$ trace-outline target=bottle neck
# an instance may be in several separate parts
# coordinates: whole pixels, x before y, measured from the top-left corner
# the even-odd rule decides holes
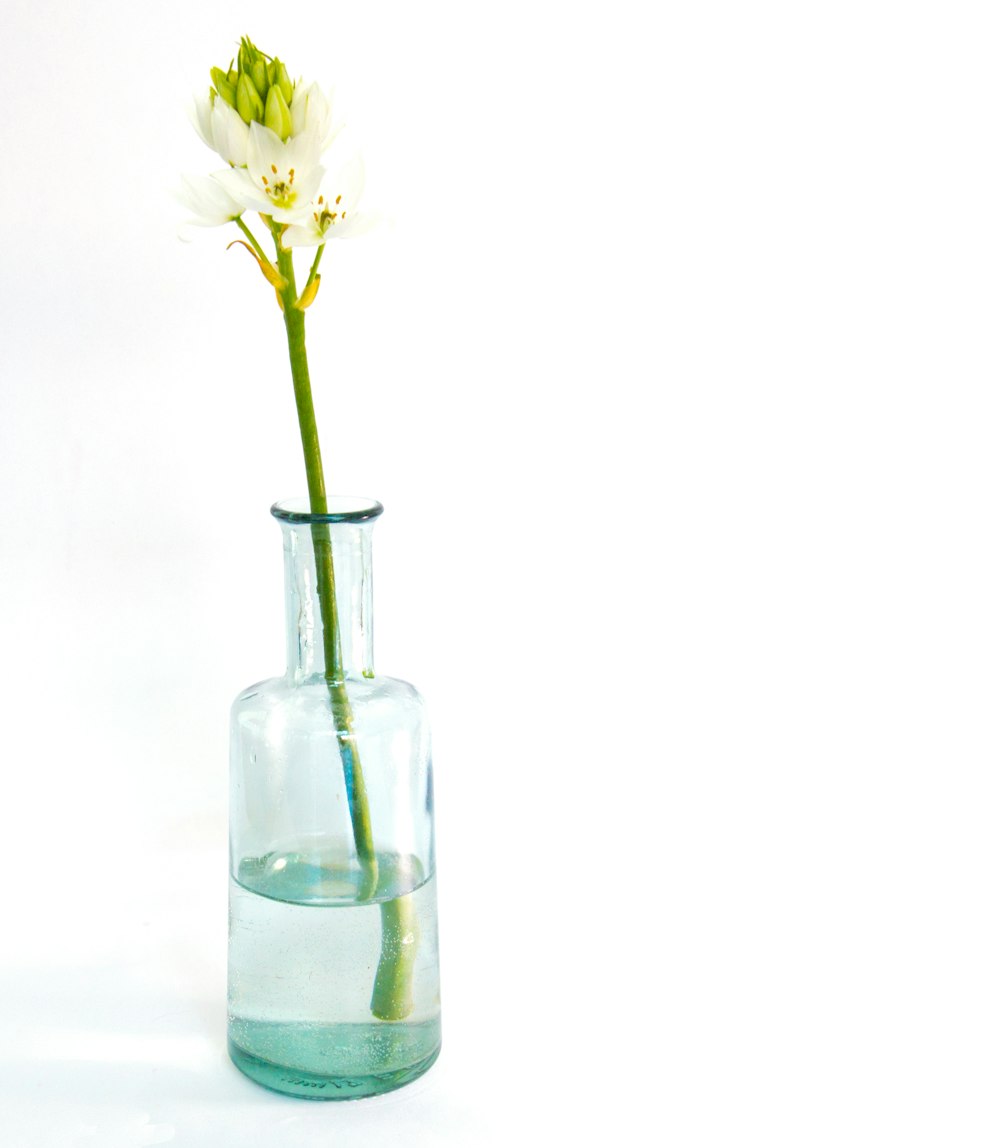
[[[373,677],[371,534],[373,520],[358,522],[341,522],[313,524],[282,521],[285,573],[288,676],[298,683],[315,676],[335,679]],[[321,603],[321,588],[324,584],[323,570],[331,569],[326,555],[332,556],[333,588],[336,605],[335,615]],[[326,634],[325,617],[332,622],[330,634]]]

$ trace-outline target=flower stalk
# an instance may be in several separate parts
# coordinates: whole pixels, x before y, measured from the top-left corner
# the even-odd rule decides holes
[[[362,871],[359,901],[369,901],[379,890],[380,869],[373,841],[369,804],[353,726],[353,715],[345,681],[330,528],[327,523],[316,523],[311,526],[323,635],[324,675],[330,698],[344,774],[356,851]],[[274,227],[279,271],[287,286],[278,292],[284,316],[297,412],[306,470],[310,509],[315,516],[328,514],[326,489],[305,346],[305,312],[297,293],[291,252],[281,249],[281,227]],[[381,926],[381,947],[370,1006],[374,1016],[385,1021],[404,1020],[412,1010],[413,972],[419,937],[416,915],[410,894],[380,902]],[[320,259],[318,252],[301,298],[305,300],[319,280],[316,270]],[[385,874],[387,885],[393,875]]]
[[[359,899],[368,900],[375,895],[378,883],[378,861],[374,847],[369,806],[353,725],[353,715],[345,683],[330,529],[328,523],[316,523],[311,526],[323,633],[324,676],[330,696],[343,768],[356,849],[363,876]],[[327,515],[328,507],[322,459],[312,395],[305,341],[305,314],[299,307],[291,252],[281,249],[280,228],[275,227],[279,273],[285,281],[284,290],[279,289],[284,317],[298,420],[306,471],[310,510],[313,515]]]

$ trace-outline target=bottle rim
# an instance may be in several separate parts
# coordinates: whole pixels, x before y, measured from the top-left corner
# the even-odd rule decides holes
[[[297,525],[313,525],[347,523],[360,523],[373,520],[383,513],[384,507],[380,502],[366,497],[333,495],[327,499],[327,512],[322,514],[312,513],[308,498],[285,499],[274,503],[271,508],[271,514],[281,522]]]

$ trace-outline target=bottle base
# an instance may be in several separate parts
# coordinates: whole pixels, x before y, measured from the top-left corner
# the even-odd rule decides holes
[[[368,1024],[338,1025],[272,1024],[242,1022],[233,1027],[242,1030],[255,1052],[242,1047],[230,1032],[228,1044],[229,1054],[237,1068],[256,1083],[281,1094],[315,1100],[348,1100],[379,1095],[398,1089],[418,1078],[432,1066],[440,1053],[440,1030],[437,1021],[418,1025]]]

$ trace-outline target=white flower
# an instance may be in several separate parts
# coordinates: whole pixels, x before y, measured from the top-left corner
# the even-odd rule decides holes
[[[199,226],[220,226],[235,219],[241,215],[244,209],[226,190],[215,176],[182,176],[183,186],[177,193],[178,200],[192,212],[192,217],[186,222]]]
[[[226,162],[236,167],[246,166],[249,128],[237,111],[218,96],[213,97],[210,93],[195,100],[193,122],[202,140]]]
[[[326,96],[317,83],[306,85],[300,80],[295,86],[289,110],[292,118],[292,133],[296,136],[312,134],[316,139],[322,152],[332,143],[343,124],[334,120],[331,99]]]
[[[360,156],[356,152],[338,166],[333,173],[325,179],[324,193],[311,203],[309,215],[300,223],[288,227],[281,236],[283,248],[320,246],[332,237],[345,238],[353,237],[368,231],[373,224],[373,217],[355,210],[364,185],[364,167]]]
[[[230,195],[246,208],[272,217],[279,223],[296,223],[308,213],[311,200],[318,190],[323,174],[323,168],[319,166],[319,145],[313,134],[293,135],[285,143],[269,128],[255,122],[250,125],[245,170],[232,169],[218,173],[217,177]]]

